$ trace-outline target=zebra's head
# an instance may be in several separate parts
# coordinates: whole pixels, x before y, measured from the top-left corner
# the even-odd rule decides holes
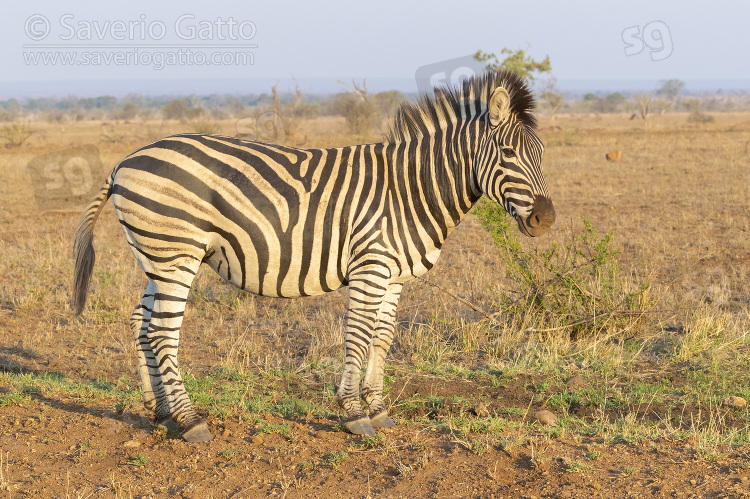
[[[486,122],[485,133],[475,162],[475,174],[480,188],[487,197],[503,205],[508,212],[517,221],[520,232],[531,237],[543,235],[553,224],[556,217],[542,169],[542,162],[544,146],[536,131],[536,121],[531,112],[535,106],[533,97],[524,80],[515,73],[503,71],[488,77],[486,90],[489,94],[484,118]]]

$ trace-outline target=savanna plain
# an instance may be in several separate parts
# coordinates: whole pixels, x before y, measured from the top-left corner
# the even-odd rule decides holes
[[[89,303],[82,316],[74,317],[68,302],[72,273],[72,236],[82,204],[48,199],[28,166],[37,156],[84,145],[94,146],[104,166],[94,185],[126,154],[162,136],[193,129],[189,122],[133,119],[129,121],[29,122],[30,138],[0,153],[0,497],[236,498],[255,497],[746,497],[750,489],[750,335],[750,113],[717,113],[713,122],[692,123],[685,112],[651,116],[647,125],[624,114],[575,114],[541,117],[540,134],[546,145],[544,165],[558,220],[547,236],[526,240],[486,204],[462,223],[446,243],[440,262],[426,277],[406,284],[398,314],[398,330],[386,372],[387,403],[397,426],[364,438],[344,431],[334,392],[342,366],[346,290],[295,300],[255,297],[232,288],[208,269],[200,273],[190,297],[181,338],[180,364],[194,405],[208,423],[215,440],[193,445],[153,425],[141,402],[134,343],[127,321],[147,282],[130,253],[110,203],[100,217],[95,236],[97,259]],[[343,117],[300,118],[285,139],[295,146],[328,147],[380,140],[382,130],[359,136],[348,132]],[[218,120],[210,124],[217,133],[235,135],[235,120]],[[604,154],[616,148],[623,152],[620,162],[607,162]]]

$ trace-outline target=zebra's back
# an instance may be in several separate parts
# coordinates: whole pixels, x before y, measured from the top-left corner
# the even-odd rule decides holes
[[[319,294],[338,288],[344,283],[352,228],[357,223],[356,210],[366,208],[354,201],[361,198],[367,179],[372,183],[372,172],[368,171],[368,163],[347,158],[359,153],[353,148],[306,150],[245,141],[233,138],[195,134],[185,134],[165,138],[137,151],[123,160],[114,172],[113,199],[117,213],[136,258],[147,273],[170,275],[187,267],[186,262],[203,261],[236,286],[260,295],[288,297]]]

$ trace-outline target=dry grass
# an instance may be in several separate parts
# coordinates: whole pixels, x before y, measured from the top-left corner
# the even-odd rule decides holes
[[[497,295],[508,284],[492,241],[471,216],[446,243],[443,257],[428,279],[490,313],[501,312],[492,321],[419,279],[406,286],[399,313],[400,326],[391,359],[397,363],[435,366],[484,367],[521,372],[550,372],[568,365],[604,365],[614,370],[644,359],[727,361],[747,352],[750,296],[750,216],[747,114],[717,114],[714,124],[689,124],[685,113],[655,117],[648,131],[623,115],[556,117],[561,130],[540,131],[547,145],[545,169],[559,219],[549,236],[523,242],[528,247],[548,247],[553,240],[566,241],[581,230],[584,216],[602,233],[613,232],[624,280],[634,283],[651,282],[648,298],[653,313],[644,331],[613,331],[573,342],[564,329],[543,334],[523,332],[531,326],[522,319],[504,320]],[[90,304],[81,318],[73,318],[68,302],[72,268],[70,254],[71,238],[79,206],[70,206],[70,214],[45,214],[43,199],[38,204],[26,168],[30,160],[38,155],[83,144],[96,144],[106,170],[134,149],[158,137],[184,130],[185,125],[167,121],[121,123],[88,121],[68,124],[30,123],[36,132],[22,147],[0,151],[4,167],[0,184],[0,316],[3,326],[0,360],[7,370],[14,359],[23,358],[40,371],[55,370],[80,379],[135,377],[135,358],[127,320],[145,286],[145,278],[130,255],[109,204],[96,230],[97,261]],[[253,297],[228,286],[209,270],[198,277],[189,305],[182,337],[181,358],[185,371],[222,368],[251,371],[307,365],[336,369],[342,360],[343,323],[346,301],[345,289],[322,297],[291,300]],[[297,122],[297,134],[310,147],[337,146],[355,142],[341,118],[319,118]],[[219,133],[234,134],[234,120],[211,122]],[[607,163],[604,154],[615,147],[624,151],[621,163]],[[637,347],[625,340],[637,337]],[[367,139],[379,140],[379,132]]]

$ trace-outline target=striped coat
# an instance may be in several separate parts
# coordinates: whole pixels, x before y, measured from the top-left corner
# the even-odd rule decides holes
[[[262,296],[293,297],[318,294],[346,286],[350,287],[345,341],[346,359],[337,395],[347,418],[346,428],[355,433],[373,434],[373,427],[393,426],[382,399],[384,359],[394,337],[396,308],[403,283],[427,272],[435,263],[446,238],[483,194],[503,204],[524,233],[531,236],[543,234],[554,223],[554,213],[541,168],[543,147],[534,129],[533,100],[524,82],[514,74],[505,72],[473,79],[457,90],[437,90],[435,95],[412,104],[403,104],[384,143],[327,149],[302,149],[201,134],[180,134],[157,141],[131,154],[117,165],[83,215],[75,237],[76,275],[74,298],[76,313],[82,311],[94,262],[93,225],[105,202],[112,197],[116,213],[136,259],[150,281],[130,321],[137,347],[145,407],[154,410],[157,423],[177,423],[186,440],[210,440],[208,427],[192,409],[176,363],[179,333],[189,289],[202,262],[237,287]],[[360,369],[366,362],[367,369],[360,389]],[[367,404],[368,414],[362,409],[360,398]]]

